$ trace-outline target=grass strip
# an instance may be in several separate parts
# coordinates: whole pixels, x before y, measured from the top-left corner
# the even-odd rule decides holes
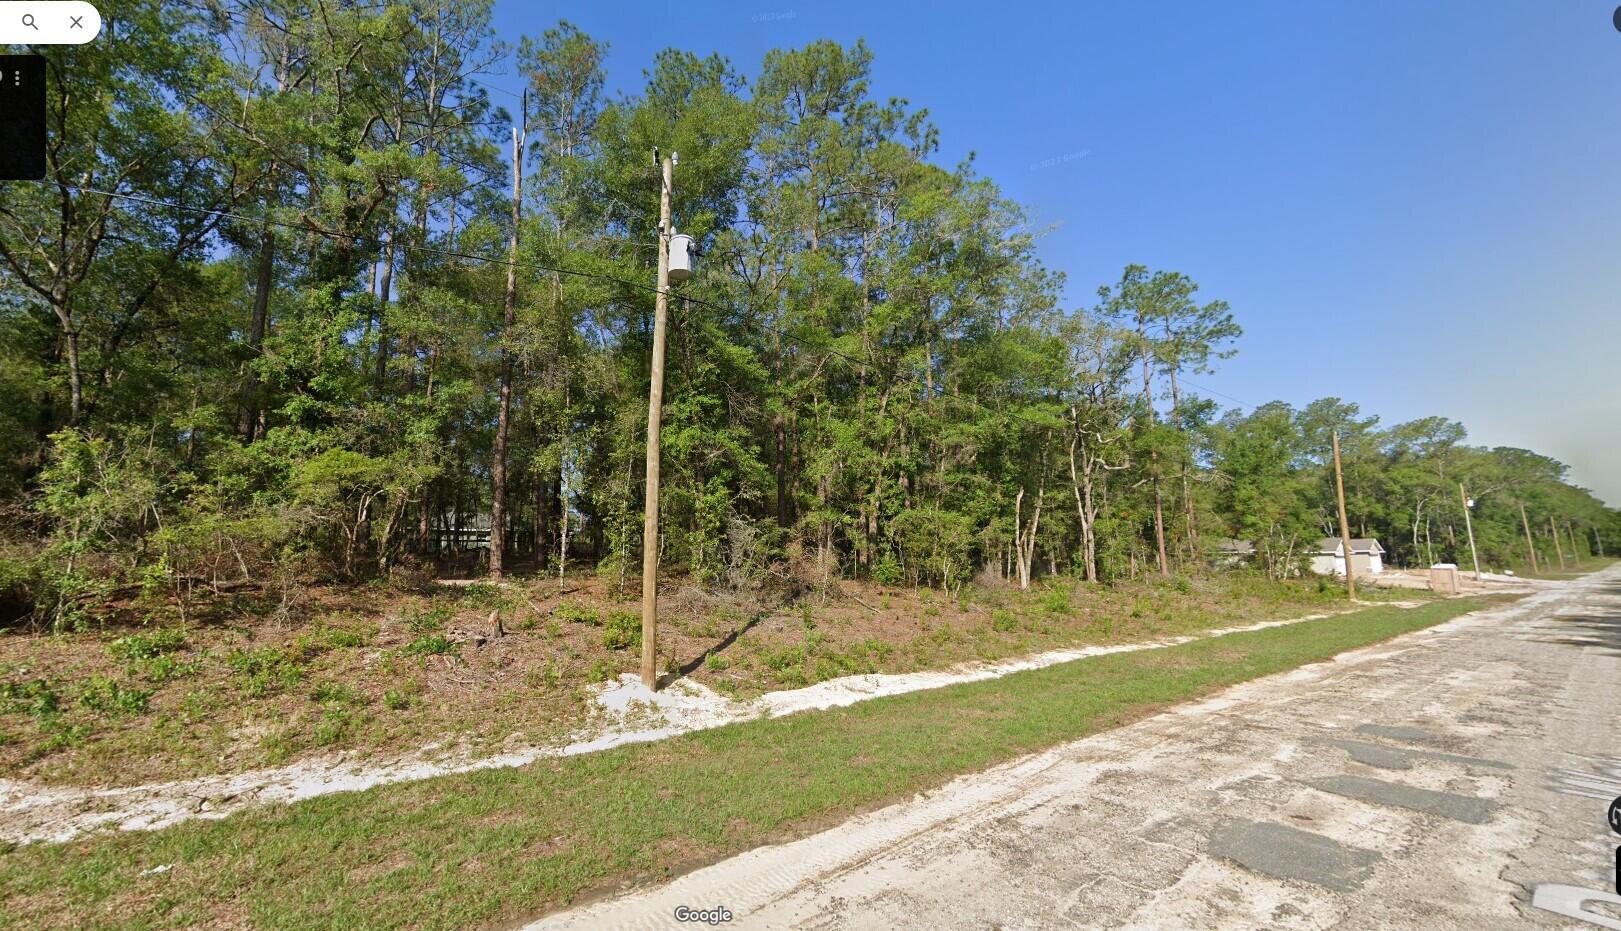
[[[994,679],[872,700],[844,708],[737,724],[662,741],[522,767],[457,775],[251,810],[222,821],[184,823],[161,831],[99,835],[64,844],[23,846],[0,853],[0,927],[153,929],[190,926],[280,928],[463,928],[529,916],[610,884],[655,879],[767,842],[807,833],[841,818],[938,786],[951,778],[1139,718],[1162,707],[1432,625],[1501,600],[1471,597],[1407,608],[1378,607],[1310,622],[1212,638],[1163,649],[1100,656]]]

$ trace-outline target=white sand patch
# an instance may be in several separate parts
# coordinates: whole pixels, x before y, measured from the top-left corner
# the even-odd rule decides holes
[[[599,687],[592,723],[558,746],[522,746],[496,755],[476,756],[472,751],[434,744],[396,757],[354,759],[338,756],[313,758],[276,768],[127,787],[54,787],[0,778],[0,840],[16,843],[63,842],[96,829],[151,830],[194,818],[219,819],[253,804],[294,802],[323,795],[479,770],[521,766],[543,759],[585,754],[632,743],[652,741],[758,717],[845,706],[873,698],[994,678],[1104,654],[1166,648],[1202,639],[1305,622],[1332,615],[1315,613],[1304,617],[1212,630],[1197,634],[1136,643],[1057,650],[1005,661],[969,663],[943,670],[914,673],[858,675],[828,680],[805,688],[767,693],[747,702],[729,699],[698,683],[681,680],[654,694],[630,674]],[[1411,607],[1414,602],[1396,602],[1392,606]]]

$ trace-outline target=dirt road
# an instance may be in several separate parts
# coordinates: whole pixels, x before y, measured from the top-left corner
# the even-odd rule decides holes
[[[846,929],[933,928],[1621,928],[1621,903],[1589,906],[1591,919],[1564,918],[1531,902],[1561,907],[1561,886],[1611,891],[1616,843],[1605,820],[1609,799],[1621,794],[1621,571],[1618,567],[1495,611],[1475,614],[1325,663],[1240,686],[1202,702],[987,771],[794,843],[752,851],[661,886],[548,917],[529,928],[694,927],[676,920],[677,908],[726,910],[721,927]]]

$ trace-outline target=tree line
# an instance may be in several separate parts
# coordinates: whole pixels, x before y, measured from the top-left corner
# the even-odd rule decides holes
[[[13,602],[58,620],[121,585],[183,589],[312,577],[359,580],[413,567],[560,572],[585,566],[625,589],[638,559],[659,182],[653,149],[681,154],[673,198],[676,227],[700,245],[698,271],[672,294],[665,415],[662,564],[705,583],[736,583],[771,572],[954,586],[981,572],[1024,585],[1045,574],[1105,581],[1197,567],[1226,539],[1251,541],[1266,572],[1287,576],[1334,526],[1328,439],[1341,433],[1352,531],[1379,538],[1397,562],[1466,561],[1460,482],[1476,500],[1473,533],[1489,567],[1519,566],[1536,546],[1544,559],[1621,547],[1621,520],[1549,458],[1525,450],[1468,446],[1463,426],[1439,416],[1386,428],[1342,399],[1223,411],[1187,381],[1233,355],[1242,332],[1230,308],[1183,274],[1131,265],[1086,308],[1061,307],[1062,277],[1038,261],[1030,219],[969,161],[945,167],[927,110],[870,93],[871,50],[827,41],[768,53],[751,79],[724,57],[667,49],[648,65],[639,91],[613,98],[605,90],[606,43],[566,23],[511,45],[493,34],[490,1],[135,0],[104,5],[105,32],[94,44],[46,48],[51,143],[46,181],[0,184],[0,498],[11,516],[0,584]],[[521,74],[523,94],[494,91],[490,74]]]

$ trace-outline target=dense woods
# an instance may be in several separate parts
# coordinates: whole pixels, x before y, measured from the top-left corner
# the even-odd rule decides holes
[[[750,72],[720,57],[670,49],[648,64],[640,91],[617,99],[605,91],[606,43],[567,24],[509,45],[492,34],[489,1],[348,2],[103,3],[107,31],[92,45],[49,47],[49,178],[0,184],[0,494],[6,514],[0,588],[6,618],[77,625],[115,591],[287,586],[289,579],[365,580],[401,572],[488,572],[491,513],[505,572],[593,571],[628,593],[639,570],[642,479],[659,186],[652,151],[678,152],[674,222],[700,244],[697,273],[673,292],[665,395],[662,565],[701,584],[741,586],[772,573],[811,586],[839,576],[954,587],[977,575],[1018,584],[1060,573],[1097,581],[1202,568],[1223,539],[1252,541],[1265,572],[1292,575],[1319,538],[1336,531],[1329,437],[1341,433],[1351,531],[1380,539],[1394,563],[1468,562],[1460,482],[1476,502],[1472,525],[1484,568],[1524,568],[1529,543],[1543,560],[1621,550],[1621,520],[1550,459],[1527,450],[1468,446],[1464,426],[1440,416],[1388,427],[1347,399],[1224,411],[1189,382],[1241,349],[1241,314],[1178,272],[1130,266],[1087,307],[1063,307],[1061,276],[1040,263],[1028,217],[971,163],[939,165],[937,131],[920,105],[870,94],[871,50],[828,42],[772,52]],[[516,71],[528,84],[523,96],[492,90],[486,75]]]

